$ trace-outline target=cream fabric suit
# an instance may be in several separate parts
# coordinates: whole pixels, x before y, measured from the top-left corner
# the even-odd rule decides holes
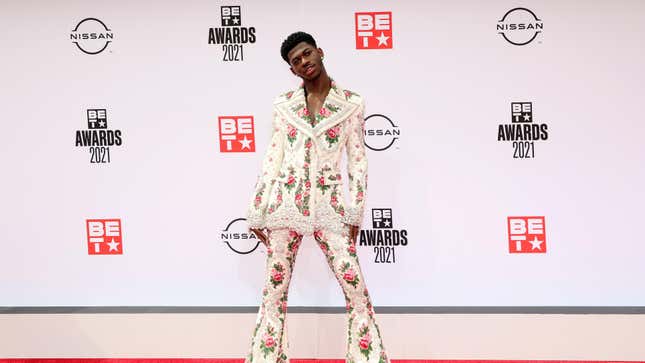
[[[278,97],[274,103],[272,139],[262,165],[262,172],[256,185],[255,194],[247,213],[247,220],[250,228],[291,228],[302,234],[312,234],[317,227],[341,233],[343,223],[360,226],[363,215],[365,191],[367,186],[367,159],[363,141],[364,105],[362,98],[355,93],[341,89],[333,83],[332,87],[312,125],[302,86]],[[349,205],[344,203],[340,163],[344,145],[347,149],[349,185]],[[314,188],[321,193],[313,193]]]
[[[304,234],[313,235],[344,293],[347,311],[346,361],[350,363],[389,363],[368,291],[359,264],[355,243],[349,236],[349,225],[361,226],[367,182],[367,162],[363,136],[364,126],[364,105],[360,96],[350,91],[341,89],[332,80],[332,87],[320,110],[311,116],[307,109],[303,87],[286,93],[277,98],[274,104],[272,139],[263,161],[262,169],[247,216],[249,228],[269,228],[268,238],[266,275],[262,301],[255,324],[246,363],[288,363],[288,350],[286,318],[288,290],[299,247]],[[347,151],[349,182],[349,203],[345,205],[340,165],[343,148]]]

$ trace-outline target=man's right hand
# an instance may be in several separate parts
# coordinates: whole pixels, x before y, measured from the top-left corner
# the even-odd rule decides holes
[[[266,247],[269,247],[268,239],[267,235],[263,232],[263,230],[251,228],[250,231],[252,231],[255,235],[257,237],[264,243]]]

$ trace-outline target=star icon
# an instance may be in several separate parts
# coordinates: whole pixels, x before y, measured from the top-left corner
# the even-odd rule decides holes
[[[534,239],[531,241],[528,242],[531,243],[532,247],[532,250],[538,249],[536,250],[541,250],[541,245],[543,242],[538,239],[537,236],[534,236]]]
[[[246,149],[244,148],[250,149],[250,145],[253,141],[246,138],[246,134],[242,140],[238,140],[238,142],[240,142],[242,146],[241,145],[241,149]]]
[[[391,227],[391,222],[389,221],[384,221],[383,224],[387,227]]]
[[[233,23],[237,25],[239,22],[239,18],[235,17],[231,20],[233,20]]]
[[[523,114],[524,121],[530,121],[531,117],[530,115],[526,114],[524,116]]]
[[[103,120],[99,121],[100,128],[101,127],[105,127],[106,125],[106,121]]]
[[[387,43],[387,42],[390,37],[389,36],[385,36],[383,32],[382,31],[379,37],[376,37],[377,40],[378,38],[378,46],[384,45],[385,46],[389,45]]]
[[[115,240],[113,239],[115,238],[111,238],[111,242],[107,243],[108,247],[109,245],[109,250],[108,252],[114,251],[118,251],[118,245],[121,243],[113,241]]]

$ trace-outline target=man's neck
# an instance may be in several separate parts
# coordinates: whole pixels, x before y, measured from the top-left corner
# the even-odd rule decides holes
[[[331,80],[325,70],[323,70],[320,75],[316,79],[308,81],[306,79],[304,82],[304,87],[307,94],[320,95],[327,94],[331,87]]]

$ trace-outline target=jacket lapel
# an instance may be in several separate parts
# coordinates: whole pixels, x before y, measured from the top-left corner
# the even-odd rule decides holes
[[[298,89],[286,93],[282,95],[276,100],[275,105],[276,110],[291,124],[306,135],[310,137],[313,137],[312,129],[304,116],[306,105],[303,88],[299,87]]]
[[[280,96],[275,102],[275,106],[279,113],[293,125],[309,137],[316,137],[328,129],[345,120],[360,105],[350,101],[351,93],[340,88],[332,80],[332,87],[323,104],[322,114],[319,116],[320,120],[313,128],[309,122],[309,117],[304,92],[304,87],[302,86],[295,90],[286,93]],[[318,109],[315,114],[319,113]]]
[[[356,109],[359,105],[349,101],[343,90],[341,89],[332,81],[332,88],[331,88],[323,106],[323,110],[330,115],[322,119],[313,129],[314,136],[317,136],[324,132],[328,129],[347,119]]]

